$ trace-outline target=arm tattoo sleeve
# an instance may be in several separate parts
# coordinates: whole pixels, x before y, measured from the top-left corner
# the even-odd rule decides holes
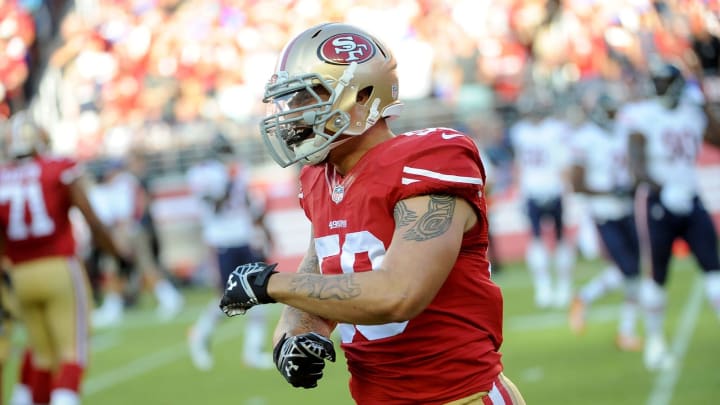
[[[434,238],[443,234],[448,230],[451,223],[455,207],[455,197],[447,195],[431,195],[428,204],[428,210],[417,220],[418,214],[408,209],[402,201],[395,207],[396,219],[398,212],[402,213],[402,218],[404,221],[395,219],[399,227],[403,225],[414,224],[403,234],[404,240],[417,241],[424,241]]]
[[[317,316],[296,308],[290,306],[286,306],[281,317],[282,328],[294,335],[313,331],[328,334],[332,331],[326,320]],[[312,274],[319,274],[319,262],[316,255],[307,255],[299,267],[297,273],[305,274],[309,276]]]
[[[357,296],[362,292],[359,286],[355,283],[353,273],[332,277],[326,277],[315,275],[309,275],[293,280],[291,290],[301,293],[309,297],[321,300],[335,299],[336,300],[347,300]]]
[[[318,258],[315,254],[306,256],[298,269],[299,276],[291,283],[291,290],[312,298],[323,300],[331,299],[342,300],[346,300],[354,297],[360,294],[360,288],[355,282],[352,274],[330,277],[320,275]]]

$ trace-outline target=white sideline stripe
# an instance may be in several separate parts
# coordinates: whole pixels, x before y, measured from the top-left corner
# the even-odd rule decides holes
[[[675,386],[677,382],[688,347],[694,333],[701,310],[704,297],[703,290],[703,283],[701,277],[697,277],[684,308],[682,316],[676,328],[675,338],[672,345],[672,352],[676,359],[676,366],[668,370],[664,370],[656,377],[654,386],[647,403],[649,405],[665,405],[669,404],[672,398]]]
[[[129,363],[124,366],[112,370],[89,378],[84,383],[83,395],[88,397],[129,380],[137,378],[155,369],[182,358],[189,356],[187,347],[183,339],[183,344],[177,344],[160,351],[144,356]],[[244,328],[232,327],[234,328],[219,328],[214,338],[214,341],[223,342],[236,337],[243,332]]]

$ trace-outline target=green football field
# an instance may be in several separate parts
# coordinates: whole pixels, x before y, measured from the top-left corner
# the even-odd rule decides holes
[[[529,279],[522,265],[507,265],[495,280],[503,288],[505,300],[505,340],[503,348],[506,373],[519,387],[530,405],[552,404],[703,405],[719,403],[720,387],[720,324],[705,299],[700,274],[691,260],[679,260],[674,264],[669,286],[669,313],[666,328],[673,350],[680,360],[676,369],[660,373],[648,373],[643,367],[641,353],[623,353],[615,349],[614,340],[620,293],[612,293],[591,308],[587,332],[581,337],[574,336],[568,329],[566,312],[559,310],[539,310],[534,307]],[[113,329],[94,332],[92,358],[84,386],[84,404],[113,405],[175,405],[216,404],[253,405],[286,404],[352,404],[347,388],[348,377],[342,356],[336,364],[329,364],[318,388],[311,390],[294,389],[274,370],[260,371],[247,368],[241,363],[243,316],[225,320],[216,334],[213,343],[215,366],[209,373],[194,370],[187,354],[186,333],[199,311],[210,300],[210,289],[186,289],[187,307],[184,313],[171,323],[158,323],[154,317],[152,296],[146,294],[138,308],[130,309],[122,326]],[[4,375],[5,395],[15,379],[18,358],[23,340],[22,331],[17,331],[13,355]],[[576,285],[581,283],[601,268],[598,262],[580,262],[577,269]],[[274,304],[272,328],[280,307]]]

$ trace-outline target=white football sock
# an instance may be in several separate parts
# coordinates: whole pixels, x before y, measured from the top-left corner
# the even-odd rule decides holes
[[[718,318],[720,319],[720,270],[712,270],[714,271],[707,272],[705,276],[705,287],[706,295],[709,300],[711,305],[715,312]]]
[[[626,279],[624,283],[625,291],[625,298],[621,308],[619,323],[619,333],[626,336],[636,336],[637,332],[636,328],[639,303],[639,296],[640,282],[638,278],[631,279]]]
[[[550,279],[549,270],[549,254],[547,249],[540,240],[532,240],[529,245],[526,254],[526,259],[529,269],[534,280],[536,282],[540,280]]]
[[[646,335],[648,338],[655,337],[660,337],[664,336],[664,322],[667,298],[666,291],[653,280],[649,279],[643,279],[640,285],[640,295],[641,303],[645,316],[645,321]]]
[[[613,265],[610,265],[584,285],[579,292],[579,296],[582,301],[587,304],[590,304],[601,298],[611,291],[615,290],[622,285],[623,277],[618,268]]]
[[[200,314],[193,327],[195,333],[205,338],[211,335],[215,330],[220,319],[223,314],[217,305],[218,299],[213,299]]]
[[[176,288],[166,279],[161,279],[156,282],[154,289],[154,293],[156,298],[158,302],[164,302],[178,300],[180,295]]]
[[[67,389],[63,389],[59,388],[52,391],[51,394],[50,405],[80,405],[80,400],[78,394],[74,391]]]
[[[29,386],[22,384],[16,384],[13,389],[13,391],[9,403],[11,405],[33,405],[32,394]]]
[[[575,252],[574,248],[565,242],[561,241],[556,247],[554,257],[556,277],[557,282],[555,289],[555,306],[561,308],[566,306],[571,299],[573,287],[572,282],[572,275],[575,262]]]
[[[573,270],[575,263],[576,256],[574,247],[563,241],[559,241],[555,249],[554,260],[556,274],[559,281],[564,282],[571,283]]]
[[[529,245],[526,254],[526,259],[528,267],[530,271],[535,291],[535,303],[540,307],[545,307],[550,305],[552,297],[551,282],[549,271],[549,254],[543,243],[538,239],[533,239]]]

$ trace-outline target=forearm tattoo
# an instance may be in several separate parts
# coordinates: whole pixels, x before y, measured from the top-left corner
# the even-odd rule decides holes
[[[283,329],[288,331],[294,335],[314,331],[320,331],[323,333],[330,333],[326,330],[328,326],[322,319],[317,316],[291,306],[287,306],[284,311],[284,316],[280,319],[283,323]],[[319,262],[317,256],[308,254],[304,259],[298,268],[297,273],[306,274],[319,274]]]
[[[347,300],[358,296],[361,292],[359,285],[355,282],[353,273],[331,277],[315,275],[308,275],[297,278],[291,282],[291,291],[305,295],[308,297],[323,300],[333,299],[338,300]]]
[[[417,220],[417,213],[409,209],[405,203],[401,200],[395,207],[395,213],[396,227],[400,227],[414,222],[411,228],[406,231],[403,235],[404,240],[417,241],[424,241],[434,238],[443,234],[449,229],[452,219],[456,202],[455,197],[446,195],[431,195],[428,205],[428,210]]]
[[[296,273],[311,274],[319,274],[319,261],[316,255],[312,254],[313,255],[307,255],[301,263]]]
[[[283,323],[282,329],[288,331],[293,335],[304,333],[312,331],[317,331],[326,326],[321,319],[314,315],[296,308],[289,306],[285,306],[284,315],[282,319]]]

